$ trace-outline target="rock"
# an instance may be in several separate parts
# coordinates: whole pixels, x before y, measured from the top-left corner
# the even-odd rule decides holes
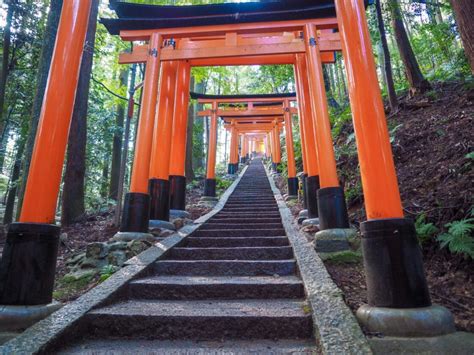
[[[60,240],[62,243],[66,243],[68,240],[68,234],[66,233],[61,233],[60,236]]]
[[[175,233],[175,231],[170,230],[166,229],[162,229],[162,230],[158,235],[159,237],[164,238],[169,237],[171,235]]]
[[[109,243],[109,251],[111,252],[117,250],[126,250],[128,247],[129,243],[122,241],[117,241],[119,242],[115,242]]]
[[[68,266],[77,264],[81,261],[86,258],[86,253],[82,252],[84,253],[81,253],[74,255],[66,261],[66,265]]]
[[[78,281],[80,280],[91,279],[100,271],[93,269],[89,269],[85,270],[81,270],[74,272],[66,274],[63,278],[63,282],[69,283]]]
[[[187,225],[194,224],[194,221],[191,219],[186,218],[185,220],[184,218],[184,224]]]
[[[175,226],[176,230],[178,230],[182,228],[183,227],[185,223],[184,224],[184,219],[180,218],[176,218],[178,219],[174,219],[172,222]]]
[[[106,265],[107,263],[107,261],[106,260],[102,258],[103,259],[87,258],[87,257],[83,259],[79,265],[81,269],[86,269],[90,268],[99,269]]]
[[[107,260],[111,265],[122,267],[120,266],[123,266],[127,259],[126,253],[122,251],[117,250],[112,252],[111,251],[108,255]]]
[[[188,218],[191,216],[189,212],[182,210],[180,210],[170,209],[170,219],[172,220],[178,218]]]
[[[109,246],[105,243],[95,242],[97,243],[92,243],[87,246],[86,251],[86,256],[89,258],[93,258],[97,259],[106,257],[109,251]]]
[[[316,225],[306,225],[301,228],[301,231],[307,233],[312,234],[320,231],[319,227]]]
[[[135,240],[137,241],[132,241],[127,244],[127,249],[131,255],[130,257],[132,257],[139,254],[143,251],[147,249],[149,246],[149,244],[147,242],[143,241]]]

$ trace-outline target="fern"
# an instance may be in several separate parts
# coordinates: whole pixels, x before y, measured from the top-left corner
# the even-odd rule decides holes
[[[430,238],[430,237],[438,232],[438,228],[432,223],[426,223],[426,215],[424,214],[420,214],[417,218],[415,222],[415,226],[417,235],[420,242],[422,244],[426,243]]]
[[[449,247],[448,248],[450,252],[456,254],[462,254],[467,257],[474,259],[474,239],[472,235],[474,231],[474,218],[467,218],[462,220],[449,223],[445,225],[448,229],[447,233],[442,234],[436,239],[440,242],[441,248]]]

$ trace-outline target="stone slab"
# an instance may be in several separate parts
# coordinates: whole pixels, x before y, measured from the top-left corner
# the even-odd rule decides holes
[[[315,335],[323,354],[372,354],[372,350],[355,317],[344,301],[342,291],[335,285],[321,260],[312,246],[298,230],[291,212],[286,205],[272,178],[268,178],[277,201],[286,233],[293,248],[301,276],[304,282],[308,300],[313,310],[313,319]]]

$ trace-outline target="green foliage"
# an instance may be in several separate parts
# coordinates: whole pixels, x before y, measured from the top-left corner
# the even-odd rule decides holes
[[[438,232],[438,228],[432,223],[426,223],[426,216],[425,214],[421,214],[416,218],[415,223],[416,232],[420,243],[420,244],[424,244],[431,239],[432,236]]]
[[[223,179],[219,177],[216,177],[216,190],[217,190],[222,192],[226,190],[232,185],[233,181],[234,180],[227,179]]]
[[[319,255],[323,261],[335,264],[349,264],[360,263],[362,259],[362,255],[360,251],[345,250],[347,251],[334,252],[332,253],[319,253]]]
[[[100,274],[99,282],[102,282],[106,280],[121,268],[118,267],[113,265],[106,265],[101,269]]]
[[[461,254],[468,258],[474,259],[474,239],[473,235],[474,229],[474,217],[466,218],[462,220],[452,222],[445,225],[448,229],[446,233],[441,234],[437,239],[440,242],[441,248],[447,247],[451,253],[457,254]],[[473,214],[471,211],[471,215]]]

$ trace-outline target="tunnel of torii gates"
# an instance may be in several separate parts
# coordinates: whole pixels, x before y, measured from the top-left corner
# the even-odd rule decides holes
[[[297,196],[298,192],[298,182],[294,155],[292,121],[292,115],[297,114],[298,110],[290,106],[290,102],[296,100],[296,93],[257,95],[207,95],[191,93],[191,97],[198,100],[198,104],[211,105],[211,109],[198,112],[198,116],[210,117],[211,121],[208,151],[207,170],[205,189],[205,196],[215,197],[215,172],[218,117],[223,119],[225,129],[230,132],[230,149],[228,169],[228,174],[234,174],[238,171],[239,161],[244,164],[252,154],[269,155],[272,159],[272,167],[275,172],[281,161],[280,134],[282,127],[285,126],[286,140],[286,148],[288,159],[288,195]],[[314,189],[314,200],[316,200],[316,189]],[[240,144],[240,160],[239,157],[239,142]]]
[[[297,0],[291,2],[202,5],[191,8],[147,5],[112,2],[119,19],[102,19],[110,33],[118,35],[125,41],[146,43],[135,46],[133,52],[120,55],[120,63],[146,63],[146,68],[130,190],[126,197],[121,227],[121,233],[147,233],[150,220],[168,220],[169,178],[184,181],[185,138],[190,72],[191,66],[294,64],[295,73],[308,191],[317,202],[321,229],[347,228],[348,220],[343,193],[337,174],[322,69],[323,62],[332,60],[334,51],[341,51],[344,58],[363,189],[367,221],[361,223],[362,241],[369,307],[419,308],[431,305],[413,221],[404,218],[383,106],[366,18],[364,2],[360,0],[329,0],[321,1]],[[70,0],[64,2],[20,218],[9,227],[0,269],[1,295],[0,305],[38,305],[51,303],[60,227],[54,224],[57,199],[87,26],[91,0]],[[273,151],[278,151],[276,137],[272,135]],[[272,122],[262,131],[268,133],[276,123]],[[230,117],[230,129],[236,129]]]

